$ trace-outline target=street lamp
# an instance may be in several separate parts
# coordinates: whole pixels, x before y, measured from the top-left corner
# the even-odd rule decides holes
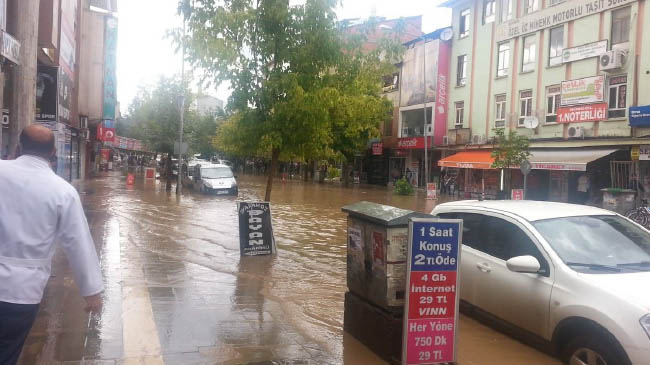
[[[185,97],[185,76],[184,72],[185,66],[185,44],[186,24],[184,14],[183,16],[183,30],[181,42],[182,42],[182,53],[181,76],[181,95],[180,112],[179,135],[178,162],[177,183],[176,190],[176,194],[180,196],[182,189],[182,171],[183,163],[182,159],[183,151],[183,141],[184,119]]]

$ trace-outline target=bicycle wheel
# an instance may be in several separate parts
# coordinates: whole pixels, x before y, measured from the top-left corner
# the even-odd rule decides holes
[[[641,210],[645,208],[637,208],[629,211],[625,213],[625,216],[630,219],[640,224],[645,227],[647,227],[649,223],[650,223],[647,215]]]

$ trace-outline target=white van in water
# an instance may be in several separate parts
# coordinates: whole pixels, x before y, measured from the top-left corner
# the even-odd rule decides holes
[[[238,189],[236,179],[230,167],[226,165],[206,163],[195,164],[191,169],[191,173],[186,178],[186,184],[192,187],[195,191],[199,191],[203,193],[212,193],[220,195],[238,195]]]

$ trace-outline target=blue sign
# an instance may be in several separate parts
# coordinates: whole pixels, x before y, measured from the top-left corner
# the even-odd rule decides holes
[[[460,238],[459,234],[461,225],[460,221],[443,221],[417,220],[413,219],[411,237],[410,265],[411,271],[456,271],[458,267]]]
[[[650,127],[650,104],[645,106],[633,106],[629,108],[629,122],[630,126],[635,127]]]

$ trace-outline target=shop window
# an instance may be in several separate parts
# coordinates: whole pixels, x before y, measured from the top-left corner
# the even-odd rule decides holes
[[[627,75],[622,75],[620,76],[610,77],[609,82],[609,105],[608,118],[616,118],[625,117],[626,113],[627,84]]]
[[[534,34],[530,36],[524,37],[523,42],[522,72],[526,72],[533,71],[535,67],[536,57],[536,38]]]
[[[495,18],[496,6],[496,1],[494,0],[484,0],[483,3],[483,24],[487,24],[493,22],[494,22]]]
[[[624,8],[612,11],[611,39],[612,46],[619,44],[626,43],[629,41],[630,25],[630,7],[626,7]]]
[[[520,107],[518,123],[518,127],[524,127],[524,121],[526,117],[532,116],[532,90],[526,90],[520,92]]]
[[[496,112],[495,119],[495,128],[501,128],[505,127],[506,105],[506,94],[495,95],[496,109],[495,107]]]
[[[549,52],[549,66],[553,66],[562,64],[562,59],[564,36],[564,26],[561,26],[550,29]]]
[[[546,98],[547,102],[546,109],[546,116],[545,121],[548,125],[548,123],[557,123],[557,110],[560,105],[560,101],[561,85],[556,85],[547,87],[546,92]]]
[[[501,0],[501,23],[506,22],[512,19],[513,19],[513,6],[514,0]]]
[[[458,86],[462,86],[466,85],[467,73],[467,55],[460,55],[462,56],[458,56],[457,65],[457,81],[456,85]]]
[[[508,75],[509,66],[510,52],[510,46],[509,42],[505,42],[498,45],[498,49],[497,72],[497,77],[502,77]]]
[[[464,121],[464,102],[456,102],[455,105],[455,113],[456,111],[455,118],[455,127],[458,128],[462,128]]]
[[[463,38],[469,36],[471,18],[470,20],[470,10],[469,8],[461,11],[460,16],[459,22],[460,26],[459,31],[459,38]]]
[[[539,2],[539,0],[524,0],[524,6],[523,11],[524,15],[529,14],[538,10]]]

